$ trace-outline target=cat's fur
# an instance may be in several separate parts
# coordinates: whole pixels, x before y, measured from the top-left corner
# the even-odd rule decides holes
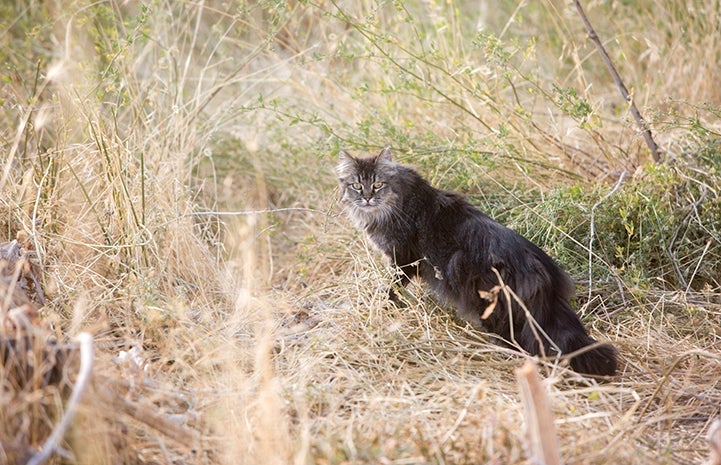
[[[400,270],[400,283],[405,286],[412,276],[420,276],[438,296],[454,305],[459,315],[476,326],[481,326],[534,355],[552,356],[571,353],[587,348],[570,359],[570,365],[578,372],[593,375],[613,375],[616,371],[616,349],[608,344],[597,344],[589,335],[569,303],[574,291],[573,281],[546,253],[522,236],[496,222],[474,207],[457,193],[435,189],[413,169],[392,161],[390,150],[386,148],[375,157],[356,158],[342,151],[337,169],[344,207],[355,225],[366,232],[371,240]],[[516,294],[537,324],[533,327],[522,306],[512,297],[510,307],[505,292],[497,287],[500,283],[498,275],[506,286]],[[496,305],[486,313],[495,300]],[[543,341],[543,350],[539,345],[539,340]]]

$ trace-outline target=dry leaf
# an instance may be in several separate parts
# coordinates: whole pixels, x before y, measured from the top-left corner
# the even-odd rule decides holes
[[[478,294],[482,299],[490,302],[488,306],[485,309],[481,317],[482,320],[488,319],[493,312],[498,302],[498,295],[501,289],[501,285],[496,285],[488,291],[478,290]]]

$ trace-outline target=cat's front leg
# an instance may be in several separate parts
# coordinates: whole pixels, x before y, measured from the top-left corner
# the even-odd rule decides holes
[[[397,288],[401,293],[410,281],[411,277],[418,276],[419,270],[417,265],[408,265],[404,266],[396,267],[396,278],[393,283],[388,292],[389,299],[398,307],[402,307],[406,306],[406,299],[401,299],[401,297],[406,297],[399,294],[396,290]]]

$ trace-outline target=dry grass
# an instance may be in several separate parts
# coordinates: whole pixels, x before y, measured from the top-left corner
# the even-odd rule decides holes
[[[580,181],[603,193],[572,209],[591,212],[624,168],[644,179],[644,146],[569,6],[535,2],[503,3],[497,8],[469,2],[375,4],[371,2],[158,2],[61,2],[33,7],[3,5],[3,16],[16,19],[3,30],[0,130],[0,242],[26,237],[47,298],[41,309],[26,280],[17,295],[19,274],[0,272],[0,345],[23,340],[25,350],[10,353],[0,368],[0,463],[21,463],[41,446],[61,417],[78,370],[74,337],[85,330],[95,337],[94,377],[53,463],[123,464],[352,463],[528,463],[522,405],[514,371],[528,357],[503,350],[453,318],[418,285],[412,285],[407,308],[399,309],[385,301],[388,270],[337,210],[333,167],[338,146],[366,151],[390,144],[438,185],[466,192],[552,249],[554,232],[537,225],[554,225],[564,205],[535,204],[554,186]],[[561,457],[565,463],[701,463],[709,454],[706,434],[721,406],[721,289],[713,272],[721,263],[718,222],[702,222],[718,199],[719,179],[682,171],[699,190],[674,191],[680,216],[691,218],[697,228],[677,231],[678,242],[691,251],[676,267],[690,286],[674,286],[670,280],[630,279],[631,251],[617,267],[598,253],[587,264],[588,240],[563,223],[554,227],[582,248],[574,269],[604,268],[589,282],[575,275],[590,291],[580,301],[593,335],[619,346],[622,371],[614,382],[599,385],[552,363],[539,362],[558,431]],[[697,13],[686,18],[670,1],[650,0],[642,6],[592,5],[588,12],[650,119],[668,156],[683,170],[705,146],[713,159],[718,127],[718,35],[707,20],[720,12],[713,2],[694,2]],[[643,199],[647,192],[630,186],[624,199]],[[683,61],[676,52],[685,30]],[[659,11],[651,28],[647,8]],[[620,229],[643,221],[625,218]],[[691,287],[697,274],[705,284]]]

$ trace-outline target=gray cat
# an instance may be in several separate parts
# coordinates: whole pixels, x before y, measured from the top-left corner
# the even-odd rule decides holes
[[[493,220],[470,204],[459,194],[434,188],[412,168],[393,162],[390,149],[386,148],[375,156],[360,159],[341,151],[337,169],[342,193],[342,203],[356,227],[365,231],[373,243],[398,267],[400,285],[406,285],[412,276],[420,276],[440,298],[454,305],[460,317],[499,335],[505,342],[519,346],[531,354],[551,356],[579,352],[570,359],[570,366],[578,372],[596,376],[609,376],[615,374],[617,367],[616,350],[612,345],[596,343],[589,335],[569,303],[574,291],[573,281],[546,253],[525,238]],[[518,298],[508,298],[501,284],[514,292]],[[524,304],[532,318],[528,318],[518,299]],[[397,300],[395,293],[391,290],[391,299]]]

